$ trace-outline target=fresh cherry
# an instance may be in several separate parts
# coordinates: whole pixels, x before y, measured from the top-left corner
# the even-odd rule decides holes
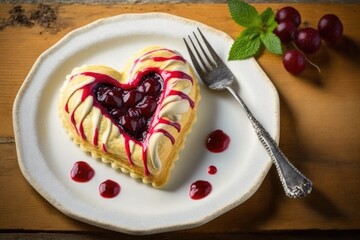
[[[288,6],[280,9],[276,12],[275,19],[278,23],[280,23],[287,20],[293,22],[296,27],[297,27],[300,25],[301,21],[301,16],[299,12],[295,8]]]
[[[309,27],[297,30],[301,22],[301,15],[295,8],[287,6],[278,10],[275,15],[275,19],[278,25],[274,31],[274,33],[278,36],[282,43],[288,43],[292,41],[296,45],[296,50],[291,50],[285,53],[283,57],[283,64],[287,71],[295,75],[297,75],[304,71],[306,63],[307,62],[316,68],[320,72],[321,72],[320,68],[314,63],[305,57],[305,54],[311,54],[316,52],[321,48],[323,39],[328,45],[335,45],[339,43],[343,36],[343,25],[339,18],[334,14],[327,14],[321,17],[319,21],[316,29]]]
[[[297,35],[295,41],[296,46],[302,51],[305,53],[309,54],[314,53],[318,50],[319,50],[322,45],[322,41],[321,37],[319,33],[316,29],[309,27],[300,30]]]
[[[318,30],[320,34],[324,41],[328,43],[330,45],[334,45],[338,43],[341,39],[343,35],[343,25],[339,18],[336,15],[332,14],[326,14],[319,20],[318,25]]]
[[[295,39],[297,28],[293,22],[288,20],[286,20],[284,21],[279,23],[277,27],[274,31],[275,34],[280,38],[281,42],[286,43],[287,43]]]
[[[286,52],[283,57],[283,64],[286,70],[292,74],[294,75],[298,75],[299,74],[305,70],[306,63],[306,59],[305,57],[300,51],[296,50],[290,50]]]

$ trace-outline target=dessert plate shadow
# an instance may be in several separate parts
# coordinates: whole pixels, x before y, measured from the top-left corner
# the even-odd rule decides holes
[[[156,45],[179,51],[185,59],[190,60],[182,39],[199,27],[220,56],[225,62],[233,40],[227,34],[198,22],[163,13],[147,13],[145,14],[126,14],[100,20],[75,30],[67,35],[39,57],[24,82],[16,98],[13,110],[14,126],[19,165],[23,174],[30,184],[48,201],[66,215],[84,222],[100,227],[131,234],[149,234],[191,228],[205,223],[239,205],[247,199],[257,190],[272,164],[265,150],[259,142],[247,118],[233,98],[225,93],[210,92],[200,81],[202,98],[199,105],[196,122],[187,138],[185,145],[165,187],[161,189],[155,189],[118,171],[86,154],[71,141],[62,126],[58,114],[58,106],[59,90],[66,76],[73,68],[86,64],[106,65],[121,71],[125,62],[138,50],[151,45]],[[240,93],[257,118],[277,141],[279,137],[279,101],[277,92],[269,79],[254,59],[226,62],[237,78]],[[231,137],[230,147],[224,152],[215,154],[208,151],[205,146],[206,135],[219,128]],[[73,182],[69,172],[76,161],[87,161],[95,171],[95,175],[91,181],[86,183]],[[196,201],[189,197],[190,184],[198,180],[208,181],[212,186],[212,192],[206,197]],[[111,199],[102,198],[98,191],[99,184],[109,178],[120,184],[121,190],[119,195]],[[217,173],[212,175],[207,172],[210,165],[216,166]]]

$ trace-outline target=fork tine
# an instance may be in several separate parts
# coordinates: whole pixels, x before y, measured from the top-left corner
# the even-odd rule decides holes
[[[188,37],[195,51],[197,57],[200,61],[203,67],[203,70],[205,70],[205,72],[208,71],[212,70],[211,69],[205,62],[195,45],[191,37],[189,35]]]
[[[194,66],[198,73],[202,73],[203,71],[203,70],[196,58],[193,52],[187,42],[185,38],[183,38],[183,40],[189,53],[191,59],[194,65]]]
[[[222,64],[223,62],[219,56],[217,54],[210,44],[207,40],[202,33],[199,28],[197,28],[199,33],[200,33],[201,36],[211,55],[214,59],[217,64]]]
[[[214,63],[214,61],[210,59],[209,55],[206,52],[203,47],[203,44],[201,44],[196,34],[195,33],[194,31],[193,34],[203,54],[207,60],[208,64],[213,68],[216,67],[216,63]]]

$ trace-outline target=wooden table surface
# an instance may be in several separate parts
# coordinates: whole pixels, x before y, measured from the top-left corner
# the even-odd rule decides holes
[[[227,239],[295,239],[357,239],[360,234],[360,104],[360,3],[346,4],[322,3],[317,4],[291,3],[300,11],[304,23],[315,27],[319,18],[326,13],[334,13],[339,16],[344,25],[345,38],[341,45],[335,48],[324,46],[311,60],[319,65],[321,73],[310,67],[302,75],[295,77],[286,72],[283,67],[281,57],[265,51],[257,60],[277,88],[280,96],[281,122],[280,146],[293,163],[313,181],[314,187],[312,194],[304,199],[289,199],[284,194],[273,166],[259,189],[249,200],[205,225],[192,229],[156,235],[160,239],[200,238]],[[226,3],[217,4],[213,3],[191,4],[180,3],[168,4],[114,4],[104,5],[70,4],[50,5],[58,10],[58,29],[49,30],[36,24],[32,27],[16,26],[8,26],[0,32],[0,123],[0,184],[2,188],[0,196],[0,238],[11,239],[25,238],[32,239],[42,238],[49,239],[78,239],[107,238],[136,239],[140,237],[116,233],[91,226],[65,216],[40,196],[29,184],[22,175],[18,166],[12,121],[12,108],[14,99],[21,85],[38,56],[72,30],[104,17],[127,13],[161,11],[196,20],[223,31],[236,38],[242,28],[234,23],[229,14]],[[259,3],[253,4],[260,12],[269,6],[276,10],[287,4],[281,3]],[[6,19],[14,5],[10,4],[0,4],[0,19]],[[22,8],[29,12],[37,8],[37,4],[23,4]]]

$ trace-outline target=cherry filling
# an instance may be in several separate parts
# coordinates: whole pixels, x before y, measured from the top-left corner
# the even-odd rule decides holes
[[[160,75],[154,72],[150,72],[142,77],[139,84],[135,88],[127,89],[123,89],[109,84],[103,83],[96,85],[93,91],[96,100],[105,110],[113,120],[122,130],[135,139],[140,141],[144,140],[154,113],[159,102],[160,96],[163,89],[163,80]]]

